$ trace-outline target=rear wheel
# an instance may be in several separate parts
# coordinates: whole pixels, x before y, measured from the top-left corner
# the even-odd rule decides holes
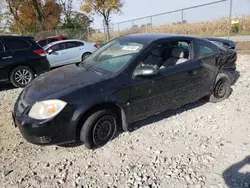
[[[33,71],[27,66],[19,66],[17,67],[16,67],[11,71],[10,76],[10,80],[13,85],[17,87],[24,87],[28,84],[33,80],[35,76]]]
[[[113,138],[116,132],[117,128],[117,119],[116,115],[112,111],[104,109],[103,110],[99,110],[91,114],[84,123],[80,133],[80,139],[85,145],[88,149],[93,149],[104,146],[106,144]]]
[[[209,102],[215,103],[220,102],[228,98],[230,95],[232,91],[231,84],[229,77],[227,75],[220,73],[222,74],[219,74],[216,80],[216,84],[215,84],[213,92],[209,97]]]
[[[90,52],[86,52],[88,53],[84,53],[82,56],[82,61],[83,61],[88,58],[91,54]]]

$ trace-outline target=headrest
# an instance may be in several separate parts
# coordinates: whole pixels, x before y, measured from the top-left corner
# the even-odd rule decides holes
[[[157,48],[158,49],[154,49],[151,53],[152,53],[152,55],[156,56],[160,56],[158,57],[162,56],[162,52],[163,52],[161,49]]]
[[[172,53],[172,57],[180,58],[184,58],[184,50],[181,48],[173,48]]]

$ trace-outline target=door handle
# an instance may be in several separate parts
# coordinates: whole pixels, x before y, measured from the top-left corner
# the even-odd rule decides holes
[[[1,58],[5,60],[6,59],[11,59],[13,57],[11,56],[8,56]]]
[[[194,70],[192,70],[188,72],[189,76],[193,76],[197,74],[198,72]]]
[[[62,54],[66,54],[66,52],[62,52]]]

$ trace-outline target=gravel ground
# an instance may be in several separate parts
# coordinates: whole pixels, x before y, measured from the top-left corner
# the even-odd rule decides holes
[[[119,187],[130,187],[134,188],[139,187],[148,188],[152,187],[173,188],[191,187],[196,188],[250,187],[250,140],[250,70],[250,55],[239,55],[238,66],[240,77],[233,87],[233,92],[229,99],[217,104],[207,103],[202,100],[196,103],[187,105],[179,109],[152,117],[136,124],[133,132],[123,133],[103,148],[92,151],[88,150],[83,146],[66,147],[52,146],[43,147],[27,143],[21,136],[18,130],[12,125],[11,112],[14,103],[21,89],[4,88],[0,93],[1,98],[0,107],[0,187],[70,187]]]

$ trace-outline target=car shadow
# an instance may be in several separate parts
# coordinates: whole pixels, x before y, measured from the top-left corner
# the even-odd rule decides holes
[[[15,89],[17,88],[10,83],[6,82],[4,83],[0,83],[0,91],[8,90]]]
[[[250,188],[250,171],[243,173],[245,172],[240,172],[241,169],[247,165],[250,165],[250,156],[247,157],[238,163],[235,164],[231,166],[224,171],[222,175],[224,180],[226,184],[229,188],[234,188],[236,187],[241,188]]]
[[[198,107],[203,105],[207,103],[207,99],[203,98],[195,102],[187,104],[181,107],[163,112],[156,115],[150,116],[143,120],[135,122],[130,125],[129,126],[129,132],[133,132],[143,127],[151,124],[162,120],[176,115],[180,114],[184,112]],[[77,141],[72,143],[66,144],[58,145],[58,147],[72,148],[75,147],[83,146],[85,144],[79,141]],[[119,129],[116,134],[113,138],[112,140],[116,139],[118,136],[124,132],[122,129]]]
[[[207,99],[205,98],[203,98],[195,102],[190,103],[178,108],[165,111],[160,113],[156,115],[150,116],[145,119],[134,123],[130,125],[130,127],[129,131],[132,132],[139,129],[140,128],[144,127],[156,122],[160,121],[167,118],[178,115],[182,113],[193,109],[201,106],[207,103]]]

